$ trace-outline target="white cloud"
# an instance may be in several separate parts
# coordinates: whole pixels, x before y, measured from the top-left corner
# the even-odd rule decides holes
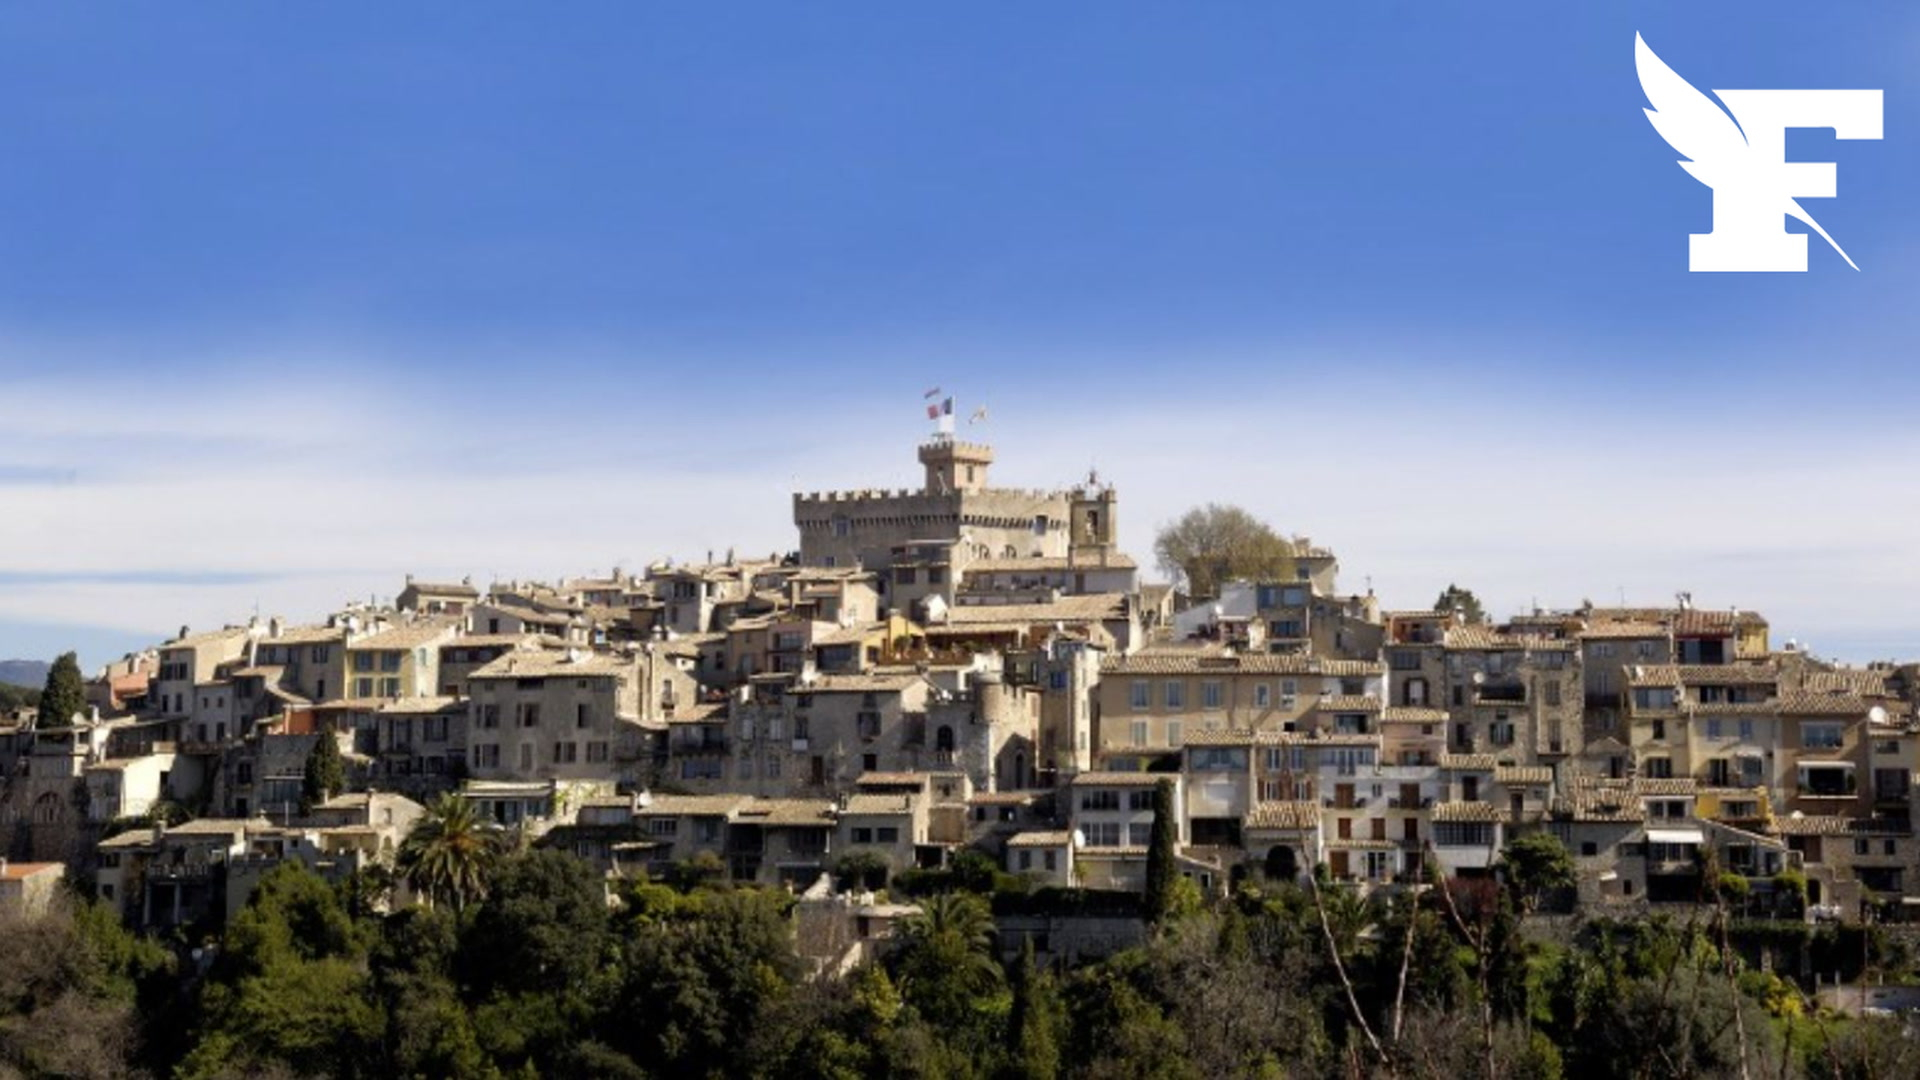
[[[396,591],[402,573],[552,576],[736,548],[744,555],[792,547],[788,497],[794,489],[917,485],[920,384],[942,381],[911,370],[852,394],[834,381],[801,378],[744,389],[681,364],[674,378],[540,378],[538,369],[509,381],[333,362],[313,353],[237,376],[201,371],[107,387],[96,374],[15,381],[0,411],[0,463],[75,471],[75,484],[0,483],[0,571],[256,574],[260,580],[19,583],[0,589],[0,620],[154,631],[240,620],[255,609],[310,617],[346,599]],[[1119,377],[1083,357],[961,385],[961,414],[986,403],[992,422],[960,433],[997,444],[997,482],[1019,486],[1065,485],[1095,466],[1120,488],[1124,543],[1148,563],[1153,529],[1199,501],[1238,502],[1286,530],[1307,533],[1340,553],[1349,590],[1371,583],[1388,606],[1423,606],[1449,581],[1475,588],[1497,613],[1580,601],[1662,603],[1684,588],[1703,604],[1758,608],[1787,636],[1879,651],[1920,647],[1904,613],[1920,593],[1920,572],[1904,554],[1920,545],[1920,520],[1897,500],[1913,441],[1808,429],[1790,403],[1725,406],[1689,416],[1677,404],[1651,410],[1616,387],[1570,385],[1547,374],[1564,364],[1485,366],[1433,355],[1428,366],[1316,345],[1257,375],[1245,353],[1125,360],[1109,370],[1165,373]],[[1761,430],[1798,431],[1800,446],[1788,457],[1754,440]],[[858,366],[840,356],[819,361],[828,370]]]

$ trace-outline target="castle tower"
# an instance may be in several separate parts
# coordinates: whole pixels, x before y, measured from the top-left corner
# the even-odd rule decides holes
[[[918,458],[925,468],[925,491],[929,494],[944,494],[956,492],[977,493],[987,489],[988,468],[993,459],[992,449],[987,445],[957,442],[949,437],[940,437],[919,447]]]
[[[1069,557],[1076,564],[1102,565],[1117,552],[1117,495],[1112,485],[1099,485],[1097,474],[1090,473],[1086,484],[1073,489],[1070,510]]]

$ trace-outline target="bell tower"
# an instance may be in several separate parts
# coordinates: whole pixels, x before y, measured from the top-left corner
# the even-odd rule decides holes
[[[1102,564],[1117,552],[1117,496],[1112,484],[1101,485],[1096,471],[1090,470],[1086,483],[1073,489],[1070,506],[1069,559],[1076,564]]]

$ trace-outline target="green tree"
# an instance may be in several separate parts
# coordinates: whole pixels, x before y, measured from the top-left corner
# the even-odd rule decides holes
[[[1473,624],[1485,623],[1486,619],[1485,613],[1480,601],[1472,591],[1451,583],[1438,595],[1432,610],[1459,614],[1466,623]]]
[[[1554,891],[1573,887],[1576,879],[1574,861],[1564,843],[1548,831],[1537,831],[1524,834],[1509,841],[1502,855],[1500,867],[1516,896],[1524,914],[1532,914],[1546,895]]]
[[[247,904],[230,923],[223,951],[203,989],[193,1048],[177,1071],[181,1077],[194,1078],[308,1069],[318,1061],[332,1077],[370,1076],[379,1073],[377,1050],[384,1022],[369,992],[364,936],[343,907],[335,890],[302,864],[289,861],[264,875]]]
[[[919,911],[902,920],[900,946],[894,958],[902,997],[939,1031],[958,1032],[973,1026],[978,1003],[1002,991],[1002,970],[993,953],[994,925],[987,902],[976,894],[958,891],[932,895],[921,902]]]
[[[1020,1080],[1055,1080],[1061,1070],[1061,1053],[1065,1014],[1058,987],[1051,973],[1036,968],[1032,938],[1024,941],[1020,962],[1014,967],[1012,1009],[1008,1026],[1010,1043],[1008,1076]]]
[[[1184,579],[1189,595],[1198,598],[1215,597],[1226,582],[1238,578],[1258,580],[1294,580],[1294,544],[1242,508],[1211,503],[1192,509],[1157,534],[1154,549],[1160,567],[1169,574]]]
[[[505,846],[500,832],[479,819],[468,802],[450,794],[442,794],[414,824],[398,852],[397,868],[412,887],[432,903],[446,903],[458,910],[486,895],[489,877]]]
[[[302,815],[311,814],[315,808],[345,789],[345,769],[336,738],[330,731],[322,730],[305,762],[300,808]]]
[[[1178,876],[1176,860],[1177,824],[1173,781],[1161,778],[1155,786],[1153,800],[1154,816],[1147,858],[1144,904],[1146,916],[1150,922],[1157,923],[1165,919],[1173,908],[1175,883]]]
[[[568,853],[550,849],[536,849],[505,858],[494,874],[485,903],[478,908],[461,943],[460,965],[478,994],[561,994],[583,990],[587,980],[602,963],[609,931],[604,883],[586,862]]]
[[[77,654],[70,651],[60,655],[51,666],[40,698],[38,717],[42,727],[64,727],[71,723],[74,716],[86,711],[85,686],[77,661]]]

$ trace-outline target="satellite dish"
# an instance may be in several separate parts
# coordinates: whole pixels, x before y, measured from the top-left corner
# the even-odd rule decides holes
[[[1888,721],[1888,714],[1884,707],[1876,705],[1869,710],[1869,717],[1870,723],[1878,725],[1885,725]]]
[[[1477,686],[1484,684],[1486,677],[1485,672],[1477,671],[1472,674],[1472,683]]]

